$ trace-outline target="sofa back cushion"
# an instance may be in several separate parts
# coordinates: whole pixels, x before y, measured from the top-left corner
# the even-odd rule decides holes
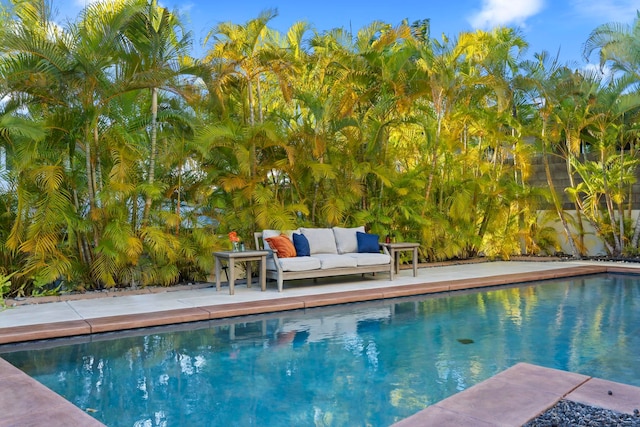
[[[338,254],[335,240],[333,230],[329,228],[300,228],[301,232],[308,239],[310,250],[310,254],[312,255],[320,253]]]
[[[356,234],[358,232],[365,232],[364,225],[359,227],[351,228],[333,227],[333,230],[336,243],[337,250],[339,254],[350,253],[354,253],[358,252],[358,246]]]
[[[357,237],[358,253],[380,253],[379,236],[376,234],[371,234],[367,233],[357,232]]]
[[[310,256],[310,248],[308,240],[303,234],[294,233],[292,236],[295,249],[298,257]]]
[[[280,236],[269,237],[265,239],[272,250],[276,250],[278,257],[285,258],[292,257],[296,257],[296,251],[294,246],[292,242],[288,236],[282,233]]]

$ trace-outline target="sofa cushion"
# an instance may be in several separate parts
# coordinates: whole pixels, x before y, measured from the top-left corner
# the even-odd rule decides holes
[[[272,250],[277,251],[278,257],[283,258],[296,257],[296,251],[294,246],[292,242],[288,236],[282,233],[280,236],[269,237],[265,239]]]
[[[278,261],[283,271],[299,271],[316,270],[321,268],[321,263],[319,259],[312,257],[294,257],[290,258],[279,258]],[[273,258],[268,258],[266,266],[268,270],[276,270],[275,261],[274,263]]]
[[[352,257],[357,261],[358,266],[383,265],[389,264],[391,261],[390,255],[381,253],[350,253],[344,255]]]
[[[294,246],[298,257],[306,256],[310,256],[310,249],[308,239],[302,234],[297,233],[293,233],[292,237]]]
[[[313,255],[322,253],[337,254],[337,250],[333,230],[329,228],[301,228],[300,230],[304,236],[308,239],[310,248],[310,254]]]
[[[377,234],[373,234],[358,232],[356,232],[357,242],[358,249],[357,252],[362,253],[380,253],[379,237]]]
[[[336,243],[337,250],[339,254],[350,253],[357,252],[357,241],[356,232],[365,232],[364,226],[352,228],[334,227],[333,226],[333,230]]]
[[[352,267],[357,267],[357,260],[354,258],[346,255],[332,254],[317,254],[312,257],[317,258],[321,264],[321,269],[345,268]]]

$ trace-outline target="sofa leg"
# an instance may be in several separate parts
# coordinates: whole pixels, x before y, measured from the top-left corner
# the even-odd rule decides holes
[[[283,290],[283,281],[282,277],[278,277],[277,282],[278,288],[278,292],[282,292]]]

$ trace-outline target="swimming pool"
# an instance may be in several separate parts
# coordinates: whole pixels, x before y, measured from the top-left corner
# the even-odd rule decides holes
[[[92,341],[70,344],[78,339],[46,343],[47,348],[35,350],[32,344],[1,347],[1,356],[109,426],[204,425],[389,425],[522,361],[640,386],[640,282],[632,276],[606,275],[513,287],[356,304],[238,319],[233,323],[203,323],[92,337]]]

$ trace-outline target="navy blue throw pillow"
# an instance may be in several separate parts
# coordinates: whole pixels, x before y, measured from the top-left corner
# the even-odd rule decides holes
[[[358,251],[360,253],[380,253],[379,238],[378,234],[373,234],[358,232],[356,232]]]
[[[298,257],[306,256],[310,256],[310,248],[308,240],[303,234],[293,233],[293,243],[296,250],[296,253]]]

